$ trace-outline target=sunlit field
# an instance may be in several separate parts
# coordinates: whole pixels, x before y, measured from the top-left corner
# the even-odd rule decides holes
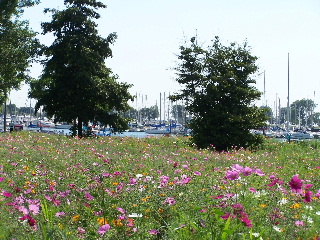
[[[256,151],[242,150],[219,153],[208,149],[200,150],[188,145],[187,137],[170,137],[134,138],[106,137],[83,139],[26,132],[0,135],[0,239],[169,239],[285,239],[320,239],[320,142],[282,143],[268,142]]]

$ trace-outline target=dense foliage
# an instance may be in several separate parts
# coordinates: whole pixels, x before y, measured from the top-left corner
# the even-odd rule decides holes
[[[281,240],[296,239],[320,239],[320,185],[319,181],[320,167],[320,142],[285,143],[267,142],[253,153],[243,149],[230,152],[216,152],[205,149],[201,151],[189,146],[185,137],[133,138],[107,137],[83,139],[59,136],[23,132],[12,134],[0,134],[0,239],[122,239],[170,239],[174,240],[187,239],[221,239],[246,240],[277,239]]]
[[[253,105],[253,101],[259,99],[262,94],[254,87],[255,81],[252,77],[258,68],[254,62],[258,59],[250,54],[250,49],[245,42],[243,46],[232,43],[228,46],[223,46],[217,36],[210,46],[204,48],[198,44],[196,38],[192,38],[189,46],[181,46],[179,57],[180,62],[177,68],[177,82],[182,85],[183,91],[170,98],[174,100],[182,99],[186,101],[186,109],[191,113],[193,118],[189,126],[193,131],[192,140],[198,147],[203,148],[211,146],[218,150],[225,150],[234,147],[247,147],[261,143],[261,137],[250,134],[250,129],[261,127],[264,125],[267,118],[263,110]]]
[[[2,105],[8,94],[13,89],[18,89],[21,82],[28,80],[30,78],[27,71],[28,68],[36,56],[37,51],[40,46],[39,42],[35,37],[36,33],[31,30],[28,25],[28,21],[21,21],[19,18],[23,8],[34,4],[38,1],[1,0],[0,3],[0,105]]]
[[[44,71],[40,79],[32,82],[30,97],[37,99],[36,110],[43,106],[43,109],[49,117],[54,115],[56,121],[63,121],[70,122],[77,121],[78,136],[82,136],[82,123],[86,124],[90,121],[94,122],[98,121],[103,124],[108,124],[117,131],[122,131],[126,129],[128,120],[122,117],[119,113],[128,109],[128,100],[133,98],[128,91],[130,85],[125,83],[117,83],[117,76],[113,74],[111,70],[105,66],[105,59],[112,56],[112,52],[109,46],[116,40],[116,34],[112,33],[106,39],[99,36],[96,28],[97,26],[93,20],[101,17],[96,10],[107,7],[105,5],[95,0],[65,0],[66,9],[59,11],[52,9],[52,22],[42,23],[43,33],[54,33],[55,39],[52,45],[44,49],[44,53],[48,58],[44,66]]]

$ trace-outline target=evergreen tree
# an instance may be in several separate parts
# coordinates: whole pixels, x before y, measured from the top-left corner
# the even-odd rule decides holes
[[[116,34],[112,33],[106,39],[99,36],[96,28],[97,24],[92,20],[101,18],[96,10],[107,7],[104,4],[95,0],[65,0],[66,9],[61,11],[53,9],[48,11],[52,12],[52,22],[42,23],[43,33],[54,33],[55,39],[52,45],[44,49],[44,53],[48,58],[44,66],[44,71],[40,79],[31,83],[31,88],[30,97],[37,99],[36,108],[37,111],[41,105],[48,116],[54,116],[56,121],[78,122],[77,125],[78,135],[82,137],[82,124],[86,124],[90,121],[98,121],[103,124],[108,124],[117,131],[124,131],[128,126],[128,119],[121,116],[120,112],[125,111],[129,109],[128,100],[133,98],[128,91],[130,85],[125,83],[117,83],[118,77],[112,73],[111,69],[105,67],[105,59],[113,56],[110,46],[116,40]]]
[[[181,91],[170,98],[173,100],[185,100],[186,104],[186,109],[192,116],[189,126],[192,130],[192,141],[200,148],[204,148],[212,146],[217,150],[227,150],[233,147],[246,147],[259,144],[262,140],[259,136],[255,136],[249,132],[252,129],[264,126],[267,118],[263,110],[253,105],[253,101],[260,98],[261,94],[253,85],[255,81],[251,76],[256,72],[258,68],[255,63],[257,58],[251,55],[250,49],[245,41],[243,47],[233,43],[228,46],[223,46],[217,36],[212,44],[205,49],[197,43],[197,39],[192,37],[190,46],[181,46],[179,56],[180,64],[176,68],[178,76],[176,80],[182,87]]]

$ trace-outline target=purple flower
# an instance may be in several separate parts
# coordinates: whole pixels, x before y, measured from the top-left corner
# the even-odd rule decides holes
[[[153,230],[149,230],[149,234],[154,235],[160,234],[159,233],[159,231],[155,229],[151,229]]]
[[[171,205],[170,206],[175,204],[176,202],[173,197],[169,197],[164,201],[164,205],[165,204]]]
[[[262,169],[255,169],[253,172],[259,176],[264,176],[265,174],[260,170]]]
[[[98,233],[102,235],[103,235],[111,228],[109,224],[104,224],[106,225],[103,225],[99,228]]]
[[[85,198],[90,201],[94,199],[94,198],[89,192],[85,192]]]
[[[199,171],[195,171],[194,174],[194,175],[199,176],[201,176],[201,173]]]
[[[231,180],[235,180],[239,178],[239,172],[235,170],[230,170],[226,172],[226,179]]]
[[[302,187],[303,183],[302,185],[302,181],[298,176],[300,175],[296,174],[298,175],[294,175],[289,183],[290,186],[292,191],[299,193],[301,193]]]
[[[254,170],[249,167],[244,167],[246,168],[243,168],[241,172],[244,176],[248,176],[252,174],[253,171]]]

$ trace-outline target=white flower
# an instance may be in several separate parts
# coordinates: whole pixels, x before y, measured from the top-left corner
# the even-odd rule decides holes
[[[143,177],[143,175],[141,174],[137,174],[136,177],[138,179]]]
[[[311,210],[313,210],[313,207],[308,205],[306,205],[305,208]]]
[[[320,215],[320,211],[319,211],[315,213],[316,215]]]
[[[279,205],[283,205],[287,203],[289,201],[285,198],[283,198],[279,201],[278,202]]]
[[[279,232],[283,232],[282,231],[279,227],[275,226],[273,226],[273,229]]]

